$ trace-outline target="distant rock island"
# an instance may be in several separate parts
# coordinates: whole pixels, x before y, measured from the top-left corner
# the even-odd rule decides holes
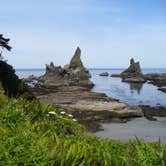
[[[114,74],[110,76],[115,77],[121,77],[123,82],[139,83],[145,83],[146,81],[143,76],[141,69],[140,64],[139,62],[135,62],[133,58],[130,61],[130,66],[128,68],[118,75],[119,74]]]
[[[109,76],[109,73],[107,72],[103,72],[98,75],[102,76],[107,77]]]
[[[154,73],[150,74],[143,74],[141,69],[140,64],[139,62],[135,62],[133,58],[130,61],[130,66],[125,70],[121,73],[119,74],[112,74],[111,77],[121,77],[123,82],[136,83],[144,83],[148,81],[150,81],[147,83],[150,83],[159,87],[158,90],[160,90],[164,92],[166,92],[166,73],[158,74]]]

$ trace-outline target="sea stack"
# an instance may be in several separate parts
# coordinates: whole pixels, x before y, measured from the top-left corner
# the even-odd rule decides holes
[[[50,65],[46,65],[46,72],[42,77],[41,75],[40,80],[42,80],[47,87],[52,86],[60,86],[64,85],[69,86],[69,85],[80,86],[88,88],[92,88],[94,85],[89,79],[91,76],[89,72],[84,66],[81,59],[81,50],[78,46],[70,62],[70,64],[66,65],[62,68],[61,66],[55,66],[53,62],[50,63]]]
[[[133,58],[130,60],[130,66],[119,75],[122,77],[122,81],[127,82],[139,83],[143,83],[146,82],[144,78],[143,79],[143,75],[141,69],[140,64],[139,62],[135,62]]]

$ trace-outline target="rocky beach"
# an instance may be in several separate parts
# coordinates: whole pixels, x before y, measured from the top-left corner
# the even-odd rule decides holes
[[[144,115],[142,109],[136,106],[129,106],[128,104],[121,102],[116,99],[109,97],[102,93],[91,92],[91,90],[94,85],[89,78],[91,77],[89,72],[84,66],[81,60],[81,51],[79,47],[76,50],[74,55],[71,60],[69,64],[64,66],[63,68],[60,66],[55,66],[51,61],[50,65],[46,65],[46,71],[43,76],[37,77],[31,76],[23,80],[27,83],[31,84],[31,88],[34,94],[41,102],[50,104],[61,110],[71,114],[82,124],[84,124],[89,131],[96,131],[100,130],[100,123],[107,122],[125,122],[134,117],[141,117]]]

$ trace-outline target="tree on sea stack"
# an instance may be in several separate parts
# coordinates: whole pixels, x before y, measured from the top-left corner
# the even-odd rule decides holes
[[[4,38],[2,34],[0,34],[0,46],[2,49],[0,53],[0,57],[2,60],[2,53],[4,49],[9,50],[7,51],[11,51],[12,48],[9,44],[10,39],[8,38]]]

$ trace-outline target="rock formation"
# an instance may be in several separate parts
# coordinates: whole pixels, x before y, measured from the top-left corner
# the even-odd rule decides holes
[[[158,90],[160,90],[166,93],[166,73],[162,73],[158,74],[157,73],[155,74],[145,74],[144,77],[145,80],[150,81],[148,82],[159,87]]]
[[[122,81],[127,82],[143,83],[145,82],[145,78],[144,80],[143,76],[140,66],[139,62],[134,62],[134,61],[133,57],[130,61],[130,66],[119,75],[122,77]]]
[[[81,51],[79,47],[78,47],[72,59],[71,60],[69,65],[65,65],[64,67],[56,66],[52,63],[50,65],[46,65],[46,73],[38,79],[38,83],[43,82],[38,86],[31,87],[36,97],[42,102],[46,103],[51,104],[62,111],[72,114],[80,123],[85,125],[89,130],[94,131],[98,130],[99,124],[101,122],[120,121],[124,122],[128,120],[128,118],[133,117],[139,117],[143,116],[142,110],[138,107],[131,107],[124,103],[122,103],[115,99],[108,97],[104,94],[90,91],[94,84],[89,80],[90,74],[88,70],[84,66],[81,60]]]
[[[64,85],[77,85],[89,88],[93,88],[93,84],[89,79],[91,76],[88,70],[84,67],[82,62],[81,59],[81,50],[78,46],[77,48],[74,55],[71,60],[69,65],[65,65],[63,68],[60,66],[55,66],[52,61],[50,64],[51,65],[46,65],[46,71],[45,75],[40,77],[40,80],[44,81],[44,84],[47,86],[59,86],[59,84]]]
[[[108,77],[109,75],[109,73],[108,72],[104,72],[99,74],[100,76],[104,76]]]

